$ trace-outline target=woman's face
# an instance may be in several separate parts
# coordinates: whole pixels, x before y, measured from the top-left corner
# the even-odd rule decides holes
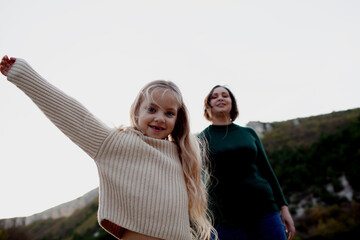
[[[232,108],[232,101],[228,91],[223,87],[219,87],[215,88],[211,96],[210,97],[211,114],[212,116],[220,114],[228,114],[230,117],[230,112]]]

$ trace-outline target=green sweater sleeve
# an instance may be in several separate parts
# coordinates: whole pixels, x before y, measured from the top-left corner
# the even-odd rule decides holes
[[[250,130],[252,134],[256,139],[256,145],[258,150],[256,162],[259,168],[259,170],[262,175],[262,177],[266,179],[269,183],[273,191],[274,196],[276,203],[279,208],[284,205],[288,205],[277,178],[272,168],[265,152],[264,148],[260,139],[256,133],[253,129],[250,129]]]

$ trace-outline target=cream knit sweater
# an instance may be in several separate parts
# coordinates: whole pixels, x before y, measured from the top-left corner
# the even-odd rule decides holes
[[[188,199],[184,177],[176,145],[169,141],[152,138],[137,134],[132,131],[111,129],[102,123],[77,101],[50,84],[37,73],[22,59],[18,58],[8,74],[8,80],[13,83],[32,99],[35,103],[56,126],[76,144],[86,152],[90,157],[94,159],[97,166],[100,180],[98,220],[101,226],[114,235],[119,235],[122,229],[127,229],[150,236],[170,240],[191,240],[188,206]]]

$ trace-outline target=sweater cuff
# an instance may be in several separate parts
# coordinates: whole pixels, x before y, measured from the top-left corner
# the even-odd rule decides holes
[[[7,79],[10,81],[15,78],[21,75],[22,75],[23,70],[28,66],[30,67],[30,66],[25,60],[17,57],[15,62],[9,71],[7,75]]]

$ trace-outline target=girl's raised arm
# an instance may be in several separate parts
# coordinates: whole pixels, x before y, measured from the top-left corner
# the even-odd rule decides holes
[[[28,63],[22,59],[8,58],[6,55],[2,60],[0,66],[0,71],[6,76],[9,81],[13,83],[27,95],[61,131],[93,158],[95,157],[103,141],[109,134],[111,130],[88,111],[83,105],[48,82],[32,69]]]

